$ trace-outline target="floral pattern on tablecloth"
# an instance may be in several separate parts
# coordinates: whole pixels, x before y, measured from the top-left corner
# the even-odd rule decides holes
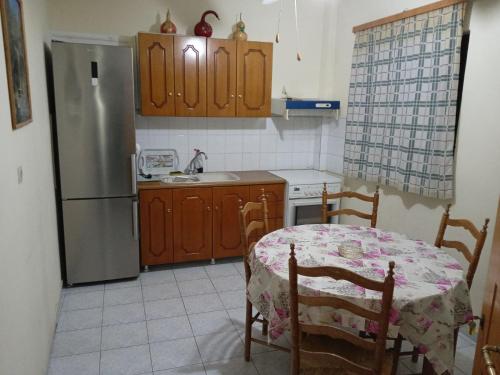
[[[394,337],[398,332],[424,353],[438,374],[453,370],[453,353],[454,329],[472,319],[469,292],[460,263],[442,250],[421,241],[411,240],[403,235],[365,227],[328,224],[317,224],[288,227],[268,234],[257,243],[250,257],[250,265],[252,273],[247,292],[248,298],[259,312],[269,321],[269,341],[276,340],[288,328],[289,318],[288,294],[289,288],[288,274],[289,244],[294,242],[298,264],[304,266],[334,266],[346,268],[367,277],[383,281],[390,261],[395,261],[395,286],[389,334]],[[381,293],[364,289],[346,281],[337,281],[330,278],[313,278],[299,276],[299,293],[314,295],[335,295],[367,308],[379,310]],[[377,331],[376,324],[343,310],[335,310],[329,307],[310,307],[306,309],[299,306],[300,319],[318,324],[337,324],[357,330]],[[338,250],[338,245],[345,241],[359,241],[363,250],[363,258],[353,260],[342,257]]]

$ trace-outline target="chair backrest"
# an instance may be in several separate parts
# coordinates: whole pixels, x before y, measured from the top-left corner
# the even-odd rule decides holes
[[[324,184],[322,196],[322,219],[323,223],[328,223],[329,217],[340,215],[353,215],[361,218],[370,220],[371,227],[375,229],[377,222],[378,209],[379,201],[379,186],[377,185],[375,194],[372,196],[364,195],[356,192],[346,191],[347,192],[333,193],[329,194],[327,191],[327,186],[325,182]],[[341,198],[355,198],[363,201],[372,203],[372,211],[370,214],[361,212],[353,209],[339,209],[331,211],[328,211],[328,200],[335,199],[339,199]]]
[[[335,267],[306,267],[298,266],[295,254],[295,244],[290,244],[289,271],[290,293],[290,314],[292,337],[292,368],[298,370],[300,366],[300,358],[306,359],[334,367],[340,367],[349,371],[361,374],[380,375],[384,358],[390,310],[392,303],[394,287],[394,262],[390,261],[387,276],[383,282],[366,278],[346,269]],[[343,299],[331,296],[306,296],[298,293],[298,275],[313,277],[330,277],[336,280],[345,280],[367,289],[382,292],[381,305],[381,311],[376,311],[364,308]],[[298,318],[298,303],[310,306],[328,306],[338,309],[346,310],[356,315],[379,324],[375,342],[361,338],[355,333],[328,325],[317,325],[301,323]],[[374,352],[373,367],[366,367],[352,361],[340,355],[331,353],[306,351],[300,348],[300,337],[302,332],[312,334],[323,335],[348,342],[363,349]]]
[[[261,202],[247,202],[240,210],[240,223],[241,237],[244,251],[243,256],[247,284],[250,277],[250,272],[248,260],[248,257],[256,242],[251,239],[257,234],[264,235],[269,232],[268,214],[267,199],[262,188]],[[261,219],[254,219],[260,215]]]
[[[438,233],[435,242],[435,246],[438,247],[454,248],[463,254],[469,265],[466,277],[467,283],[470,289],[479,262],[481,253],[487,236],[487,229],[489,221],[487,217],[481,230],[478,230],[472,222],[466,219],[450,219],[450,210],[451,204],[448,204],[446,209],[442,217]],[[445,240],[444,237],[447,226],[460,227],[468,231],[475,240],[474,250],[471,252],[467,246],[462,241],[453,241]]]

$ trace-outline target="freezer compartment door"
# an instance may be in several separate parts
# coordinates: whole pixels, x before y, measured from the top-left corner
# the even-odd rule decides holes
[[[137,210],[137,201],[132,198],[114,198],[112,199],[98,199],[63,201],[63,209],[67,279],[68,284],[100,281],[139,276],[139,252]]]
[[[135,151],[135,132],[134,123],[135,117],[132,48],[108,46],[99,46],[54,42],[52,48],[58,143],[62,199],[121,197],[134,195],[134,159],[130,157]]]

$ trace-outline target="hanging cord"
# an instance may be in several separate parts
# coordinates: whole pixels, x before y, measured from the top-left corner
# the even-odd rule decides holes
[[[301,61],[300,47],[299,34],[298,15],[297,0],[294,0],[294,4],[295,20],[296,38],[297,58],[298,61]]]
[[[280,24],[282,15],[283,7],[284,0],[280,0],[280,6],[278,20],[278,24],[276,37],[275,39],[276,43],[279,43],[280,37]]]

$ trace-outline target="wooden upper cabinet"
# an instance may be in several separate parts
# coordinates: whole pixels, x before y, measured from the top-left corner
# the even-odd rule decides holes
[[[242,256],[243,252],[243,245],[241,239],[241,233],[239,223],[239,214],[240,208],[244,206],[249,199],[249,186],[234,186],[230,187],[213,187],[213,206],[214,210],[213,223],[213,250],[214,258],[218,258],[238,256]]]
[[[206,42],[207,38],[201,37],[192,37],[176,36],[174,40],[175,89],[175,107],[177,116],[207,116],[206,93]]]
[[[245,42],[237,41],[237,117],[267,117],[271,116],[271,100],[273,47],[272,43],[258,42]]]
[[[138,44],[141,96],[141,115],[156,115],[171,116],[175,115],[174,84],[174,79],[173,36],[169,35],[138,33]]]
[[[210,259],[212,256],[212,188],[181,188],[179,189],[174,189],[173,196],[174,226],[174,262],[178,262]]]
[[[172,192],[169,188],[156,190],[140,191],[140,198],[141,247],[141,265],[150,265],[165,264],[173,262],[173,237]]]
[[[207,41],[207,115],[217,117],[236,117],[236,112],[236,41],[223,39],[209,39]]]

